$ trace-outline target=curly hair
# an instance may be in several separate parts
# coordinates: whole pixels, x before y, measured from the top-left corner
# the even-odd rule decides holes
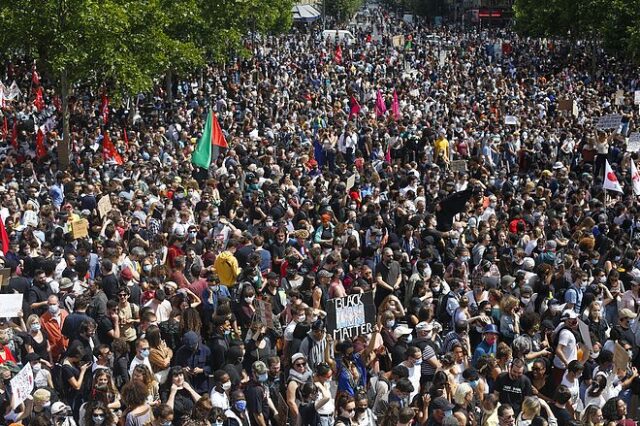
[[[129,410],[132,410],[136,408],[145,404],[149,394],[149,390],[147,386],[143,383],[138,381],[130,381],[123,386],[122,391],[122,400]]]
[[[103,401],[96,400],[88,402],[85,408],[84,420],[84,424],[88,426],[92,426],[95,424],[93,420],[93,412],[97,410],[103,411],[105,416],[105,421],[102,423],[106,425],[111,425],[116,423],[116,419],[112,412]]]
[[[193,331],[200,335],[202,327],[202,321],[200,315],[196,309],[189,307],[183,311],[181,316],[180,323],[180,330],[182,334],[183,334],[189,331]]]

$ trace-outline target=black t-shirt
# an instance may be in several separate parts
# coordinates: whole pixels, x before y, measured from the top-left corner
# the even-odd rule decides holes
[[[119,289],[119,282],[114,273],[108,275],[103,277],[101,286],[104,292],[109,300],[118,300],[117,294]]]
[[[568,426],[572,423],[572,419],[567,409],[557,407],[556,404],[550,404],[550,407],[557,420],[557,426]]]
[[[114,325],[111,319],[105,316],[101,316],[96,319],[97,327],[96,332],[99,340],[101,343],[111,345],[113,338],[109,334],[110,331],[114,330]]]
[[[315,407],[315,401],[311,401],[309,402],[303,402],[298,405],[301,421],[301,426],[315,426],[320,423],[319,416]]]
[[[499,402],[503,404],[506,403],[510,404],[513,408],[516,416],[519,412],[523,401],[525,397],[532,395],[532,387],[531,382],[528,377],[524,376],[516,380],[511,379],[508,372],[506,372],[501,374],[496,381],[494,389],[495,391],[499,392]]]
[[[248,413],[262,413],[266,422],[268,421],[270,412],[265,387],[254,382],[250,382],[245,392]],[[252,426],[258,426],[252,415],[251,418],[251,422]]]

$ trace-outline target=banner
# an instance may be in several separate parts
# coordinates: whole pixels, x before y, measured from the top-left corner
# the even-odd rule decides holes
[[[10,381],[11,390],[13,394],[12,403],[12,408],[16,408],[29,397],[34,387],[34,375],[30,363],[27,363]]]
[[[626,151],[629,152],[636,152],[640,151],[640,132],[632,132],[629,136],[627,143],[627,147]]]
[[[327,304],[327,332],[331,334],[335,341],[340,341],[348,338],[353,339],[359,335],[372,333],[376,318],[376,309],[372,292],[361,294],[355,294],[340,298],[330,299]]]
[[[618,114],[611,114],[609,115],[601,116],[598,120],[596,125],[596,129],[600,130],[617,129],[620,125],[622,120],[622,116]]]

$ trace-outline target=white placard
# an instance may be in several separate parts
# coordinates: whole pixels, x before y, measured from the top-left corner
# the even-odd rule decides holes
[[[0,297],[0,318],[10,318],[17,317],[20,310],[22,310],[23,294],[2,294]]]
[[[640,105],[640,90],[636,90],[634,93],[634,104],[639,105]]]
[[[616,91],[615,98],[615,104],[618,105],[623,105],[624,103],[624,91],[621,89],[620,89]]]
[[[27,363],[10,381],[11,389],[14,396],[12,399],[13,407],[14,409],[24,402],[31,393],[34,387],[34,375],[30,363]]]
[[[622,119],[622,115],[616,114],[609,114],[611,115],[600,116],[595,127],[599,130],[616,129],[620,126]]]
[[[579,110],[578,105],[576,100],[573,100],[572,111],[572,115],[577,118],[579,114]]]
[[[627,152],[636,152],[640,151],[640,132],[634,132],[630,134],[630,135],[627,142]]]
[[[516,116],[508,115],[505,117],[504,123],[508,125],[516,125],[518,124],[518,120]]]

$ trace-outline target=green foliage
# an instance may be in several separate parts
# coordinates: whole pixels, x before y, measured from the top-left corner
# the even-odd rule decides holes
[[[640,56],[640,31],[637,27],[640,17],[640,0],[515,0],[514,9],[516,20],[516,28],[522,35],[529,36],[554,37],[565,37],[575,40],[601,41],[610,52],[636,59]]]
[[[364,0],[324,0],[325,2],[326,14],[329,16],[333,16],[341,22],[345,22],[351,19],[358,10],[358,9],[362,7]]]

